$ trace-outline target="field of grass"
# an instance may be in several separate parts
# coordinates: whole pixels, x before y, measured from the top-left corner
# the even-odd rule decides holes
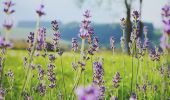
[[[130,95],[131,76],[132,71],[131,66],[132,62],[131,61],[131,57],[127,55],[117,54],[115,54],[113,58],[111,51],[107,51],[103,52],[99,51],[92,59],[94,61],[96,57],[103,57],[104,59],[104,66],[103,64],[104,72],[104,78],[106,89],[105,94],[106,100],[108,100],[109,99],[111,95],[115,95],[117,90],[113,87],[112,79],[116,72],[120,72],[121,80],[120,85],[118,88],[118,95],[117,95],[120,100],[124,100],[129,98],[131,94]],[[167,90],[166,94],[162,94],[162,88],[164,85],[164,80],[160,72],[161,62],[153,62],[150,60],[145,60],[150,58],[146,57],[145,57],[139,68],[139,76],[137,81],[136,81],[136,77],[137,69],[139,64],[137,59],[134,60],[134,75],[133,92],[135,92],[136,93],[139,100],[147,99],[150,100],[160,100],[161,96],[162,95],[166,98],[170,97],[170,85],[167,85],[166,90],[167,88]],[[47,86],[46,91],[47,90],[44,96],[39,96],[39,95],[38,91],[36,94],[36,88],[39,82],[37,79],[38,75],[38,71],[36,67],[35,68],[32,72],[30,94],[36,100],[55,100],[60,98],[59,94],[61,94],[62,95],[64,91],[63,88],[61,65],[61,58],[62,60],[62,65],[64,68],[64,75],[66,86],[66,94],[63,96],[69,97],[70,94],[74,84],[76,75],[76,71],[73,69],[71,64],[74,59],[73,54],[72,52],[64,52],[62,56],[60,57],[58,56],[55,62],[56,66],[54,70],[55,70],[56,76],[57,81],[56,82],[57,87],[52,90],[52,94],[50,88]],[[21,50],[9,50],[6,58],[5,67],[5,72],[6,74],[10,68],[14,73],[14,82],[12,90],[13,91],[12,95],[10,91],[6,93],[5,99],[7,100],[11,99],[13,100],[17,100],[20,96],[21,91],[23,84],[25,75],[25,71],[23,63],[23,58],[27,55],[27,51]],[[92,66],[91,59],[90,59],[85,67],[85,69],[84,74],[80,77],[82,77],[79,84],[81,86],[87,86],[91,84],[92,84]],[[47,73],[47,64],[49,61],[47,57],[45,58],[41,57],[37,57],[37,58],[34,62],[41,65],[45,71],[45,74],[48,74]],[[4,81],[3,79],[4,86],[8,90],[10,82],[9,84],[6,76]],[[44,84],[48,85],[47,75],[44,75],[45,79]],[[136,87],[136,82],[140,85],[138,89],[134,88]],[[123,68],[123,56],[125,59],[125,65]],[[77,61],[81,55],[77,54],[76,55]],[[146,85],[146,91],[143,90],[143,86]],[[157,87],[156,91],[153,87]],[[83,80],[84,78],[85,76],[85,81]],[[168,82],[170,82],[169,80],[168,78]],[[124,96],[124,98],[121,97]],[[114,63],[113,61],[114,58]]]

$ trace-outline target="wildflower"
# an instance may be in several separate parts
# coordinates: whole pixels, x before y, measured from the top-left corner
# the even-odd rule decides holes
[[[54,54],[49,54],[49,60],[52,62],[54,62],[56,58]]]
[[[44,5],[42,3],[40,6],[36,11],[36,12],[38,15],[40,17],[44,15],[45,15],[44,9]]]
[[[164,26],[164,33],[167,33],[165,34],[170,35],[170,19],[166,21],[164,21],[165,28]]]
[[[13,0],[6,0],[4,3],[4,12],[8,15],[9,15],[15,12],[15,10],[11,8],[16,4],[11,1]]]
[[[99,46],[99,43],[97,42],[99,42],[97,37],[94,37],[93,42],[93,43],[90,47],[88,51],[88,52],[90,55],[94,55],[94,52],[98,50]]]
[[[78,99],[79,100],[99,100],[99,93],[100,93],[98,89],[97,88],[93,86],[88,86],[90,87],[82,88],[84,87],[79,87],[76,91],[76,92]]]
[[[51,21],[52,28],[54,31],[58,31],[59,30],[59,26],[57,21],[55,20],[53,21]]]
[[[147,85],[145,83],[142,87],[142,89],[145,93],[147,89]]]
[[[166,4],[162,9],[162,16],[165,17],[169,17],[170,15],[170,5]]]
[[[0,48],[11,48],[12,47],[12,43],[8,41],[4,41],[6,40],[4,38],[0,36]]]
[[[81,24],[80,30],[79,33],[79,37],[82,39],[86,39],[87,38],[89,43],[91,43],[91,36],[94,34],[93,29],[90,25],[91,21],[89,20],[90,16],[91,18],[90,11],[88,10],[84,12],[86,13],[82,15],[85,17]]]
[[[48,71],[47,69],[48,72],[47,73],[48,79],[51,83],[49,85],[50,88],[54,88],[56,85],[56,80],[54,71],[55,65],[51,64],[48,65]]]
[[[4,96],[6,91],[2,88],[0,88],[0,100],[4,100]]]
[[[119,86],[119,84],[121,80],[120,73],[118,71],[113,78],[112,83],[113,81],[113,86],[114,88],[118,88]]]
[[[37,88],[37,89],[40,94],[40,96],[43,96],[45,94],[46,90],[46,86],[42,83],[40,83]]]
[[[14,72],[13,74],[12,70],[9,70],[7,74],[5,75],[12,79],[14,78]]]
[[[126,20],[127,19],[124,18],[120,19],[121,23],[120,24],[122,29],[124,30],[126,27]]]
[[[44,28],[40,28],[38,31],[37,44],[37,50],[43,50],[46,46],[46,41],[45,43],[46,40],[45,35],[46,37],[45,32],[46,34],[46,29]]]
[[[111,49],[113,49],[114,51],[115,47],[115,41],[113,36],[111,37],[110,38],[110,45]]]
[[[104,97],[105,89],[103,75],[104,77],[104,71],[102,63],[101,63],[97,61],[95,62],[93,62],[93,72],[94,70],[93,75],[93,85],[98,87],[100,91],[100,98],[102,99]]]
[[[149,55],[152,61],[156,61],[154,60],[159,61],[160,60],[160,56],[161,54],[159,50],[158,52],[158,48],[154,48],[156,49],[151,49]]]
[[[32,46],[33,48],[34,38],[34,32],[30,32],[29,36],[28,37],[27,42],[29,45],[29,47],[27,49],[30,53],[31,51]]]
[[[136,94],[134,93],[133,92],[129,100],[137,100]]]
[[[59,31],[57,32],[56,32],[52,35],[54,35],[53,42],[53,50],[55,50],[59,49],[59,41],[61,37],[61,35]]]
[[[140,16],[139,12],[137,11],[133,11],[132,15],[135,20],[138,20]]]
[[[45,72],[42,68],[41,65],[38,65],[38,78],[39,80],[43,80],[44,74],[45,76]]]
[[[72,38],[72,49],[75,53],[78,49],[78,42],[76,38]]]
[[[75,62],[72,62],[72,66],[74,70],[76,70],[78,66]]]
[[[11,30],[11,29],[13,26],[13,21],[9,21],[5,20],[3,26],[6,30]]]

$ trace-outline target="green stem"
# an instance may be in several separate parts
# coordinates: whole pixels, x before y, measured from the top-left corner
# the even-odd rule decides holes
[[[64,93],[67,100],[66,88],[65,83],[64,73],[64,70],[62,62],[62,55],[61,57],[61,61],[60,59],[61,63],[60,61],[61,65],[62,76],[62,80],[64,88]]]

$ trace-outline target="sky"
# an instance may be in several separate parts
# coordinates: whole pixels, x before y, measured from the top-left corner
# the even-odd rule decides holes
[[[86,4],[85,2],[82,8],[79,8],[77,4],[76,5],[76,0],[29,0],[13,0],[16,4],[17,5],[13,8],[16,10],[16,13],[12,15],[13,20],[17,23],[19,21],[36,20],[37,17],[36,16],[35,10],[38,6],[39,4],[43,2],[45,4],[45,8],[46,16],[43,17],[42,20],[49,21],[56,19],[61,21],[61,22],[65,23],[74,22],[72,21],[80,22],[82,19],[82,13],[87,9],[91,10],[92,18],[91,20],[96,23],[115,23],[119,22],[120,18],[125,17],[125,11],[124,4],[120,1],[122,0],[111,0],[115,2],[106,2],[109,0],[104,0],[104,1],[100,7],[94,2],[96,0],[87,0]],[[153,23],[155,27],[161,28],[162,27],[161,18],[161,14],[160,16],[162,6],[169,2],[170,0],[143,0],[142,19],[143,21],[147,22],[151,22]],[[0,3],[1,3],[0,8],[1,9],[2,9],[0,12],[0,23],[3,23],[3,20],[6,18],[3,12],[2,12],[3,8],[2,3],[5,0],[1,0]],[[134,10],[138,10],[138,7],[139,3],[134,1],[132,9]],[[135,0],[138,1],[140,0]]]

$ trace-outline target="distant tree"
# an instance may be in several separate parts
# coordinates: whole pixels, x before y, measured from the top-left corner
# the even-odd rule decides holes
[[[131,17],[131,13],[132,3],[136,0],[122,0],[125,6],[126,12],[126,19],[127,23],[126,32],[126,36],[127,46],[130,41],[130,36],[132,29]],[[83,4],[87,1],[89,0],[76,0],[77,5],[80,7],[82,7]],[[99,6],[101,5],[103,1],[108,1],[108,2],[113,0],[95,0],[96,3],[100,5]],[[139,9],[140,11],[140,15],[142,12],[142,4],[143,0],[139,0],[140,5]],[[143,26],[141,21],[140,24],[140,34],[137,36],[142,36],[140,35],[142,32],[142,28]]]

